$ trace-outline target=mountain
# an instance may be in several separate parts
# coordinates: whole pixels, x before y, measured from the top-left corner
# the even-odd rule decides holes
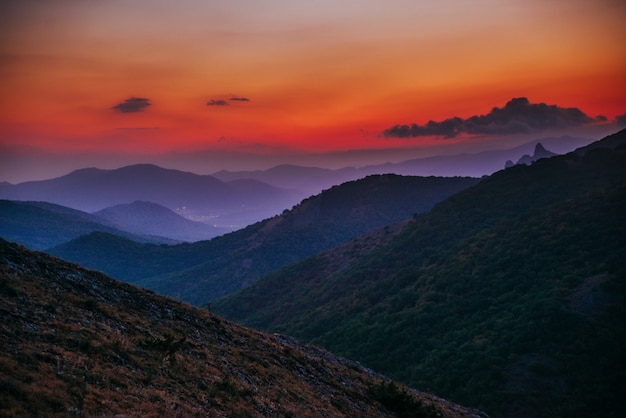
[[[17,242],[32,249],[39,250],[47,249],[86,234],[97,231],[115,234],[133,240],[141,242],[164,243],[175,243],[170,239],[136,235],[124,230],[117,229],[113,224],[101,218],[81,211],[45,202],[27,202],[0,200],[0,236]]]
[[[508,168],[514,165],[519,164],[523,164],[528,165],[540,159],[545,158],[549,158],[558,154],[552,152],[545,149],[541,143],[537,143],[535,147],[534,153],[531,155],[526,154],[521,157],[515,164],[509,159],[505,164],[505,168]]]
[[[357,168],[349,167],[334,170],[315,167],[306,167],[287,164],[283,164],[266,170],[242,171],[232,171],[222,170],[211,175],[224,181],[230,181],[244,179],[252,179],[266,183],[277,187],[289,189],[297,191],[302,198],[317,194],[324,190],[336,185],[362,178],[372,174],[386,174],[384,173],[375,173],[369,170],[365,171]]]
[[[394,174],[412,176],[442,176],[446,177],[461,176],[481,177],[485,175],[489,175],[503,168],[506,160],[517,160],[535,148],[540,142],[561,153],[569,152],[578,147],[589,144],[593,140],[589,139],[564,136],[564,137],[543,138],[510,149],[486,151],[470,154],[445,155],[412,159],[397,163],[372,164],[360,167],[346,167],[338,169],[329,169],[291,165],[280,165],[266,170],[244,171],[228,171],[222,170],[211,175],[224,181],[230,181],[238,179],[254,179],[277,187],[291,189],[299,193],[302,198],[318,193],[335,185],[376,174]]]
[[[130,203],[139,200],[154,202],[189,217],[194,217],[198,220],[211,220],[211,224],[240,227],[272,216],[295,203],[293,192],[276,188],[255,180],[243,180],[224,182],[214,177],[166,169],[154,165],[142,164],[124,167],[114,170],[103,170],[92,168],[78,170],[64,176],[50,180],[34,181],[0,187],[0,198],[15,200],[30,200],[45,201],[89,212],[97,211],[114,205]]]
[[[410,218],[416,213],[427,211],[437,202],[480,181],[473,178],[427,178],[381,175],[343,184],[306,199],[290,210],[285,210],[282,214],[231,233],[203,242],[168,247],[144,245],[124,241],[117,237],[95,233],[64,244],[50,250],[51,254],[103,271],[119,279],[135,283],[167,295],[175,296],[188,302],[200,305],[250,284],[257,280],[265,273],[289,263],[297,261],[379,227]]]
[[[540,143],[546,146],[558,154],[564,154],[591,143],[594,139],[566,136],[548,137],[535,140],[512,148],[483,151],[476,153],[468,153],[452,155],[445,155],[423,158],[412,159],[401,163],[381,165],[369,167],[385,167],[393,169],[395,173],[409,175],[422,175],[426,172],[430,175],[453,176],[457,175],[479,177],[499,171],[507,160],[516,160],[529,153]]]
[[[626,129],[589,147],[586,152],[579,151],[503,170],[437,204],[430,212],[415,217],[398,235],[360,255],[352,255],[361,244],[355,241],[271,273],[255,284],[211,304],[213,310],[227,317],[262,330],[283,332],[357,360],[410,385],[429,388],[454,401],[475,405],[496,417],[557,417],[622,416],[622,396],[626,391],[626,332],[626,240]]]
[[[404,387],[352,361],[341,358],[314,346],[301,344],[289,336],[266,334],[241,327],[208,312],[111,279],[106,276],[0,240],[0,316],[0,414],[4,416],[242,416],[250,417],[281,416],[385,417],[406,416],[406,411],[425,417],[486,417],[481,412],[456,405],[433,395]]]
[[[304,188],[317,187],[318,183],[324,183],[330,186],[357,179],[351,177],[361,175],[356,168],[348,168],[336,170],[316,167],[308,167],[289,164],[282,164],[266,170],[232,171],[224,170],[211,174],[215,177],[223,181],[231,181],[241,179],[253,179],[284,188]],[[336,182],[337,178],[337,173],[347,172],[342,181]]]
[[[113,206],[94,213],[96,217],[103,219],[123,230],[138,234],[168,237],[175,240],[191,242],[210,239],[230,231],[223,228],[217,228],[204,223],[191,221],[160,205],[154,203],[142,201],[136,201],[132,203]]]

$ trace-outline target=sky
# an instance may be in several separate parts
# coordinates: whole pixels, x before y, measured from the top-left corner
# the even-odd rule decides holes
[[[502,148],[543,136],[573,134],[596,138],[626,126],[626,3],[620,0],[432,0],[262,0],[106,0],[6,0],[0,7],[0,181],[17,182],[59,175],[84,166],[111,168],[135,162],[155,162],[183,168],[193,160],[197,171],[261,168],[311,155],[306,163],[324,165],[323,155],[353,156],[348,165],[413,156]]]

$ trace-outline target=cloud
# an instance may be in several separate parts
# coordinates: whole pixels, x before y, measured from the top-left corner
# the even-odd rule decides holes
[[[123,102],[116,105],[112,107],[112,109],[121,113],[131,113],[140,112],[144,110],[151,105],[149,99],[145,98],[132,97],[127,99]]]
[[[233,101],[248,102],[250,101],[250,99],[245,97],[231,97],[229,100]]]
[[[626,114],[624,114],[616,116],[615,120],[618,126],[621,127],[626,127]]]
[[[466,119],[455,117],[439,121],[430,121],[424,125],[413,124],[409,125],[396,125],[382,132],[385,137],[406,138],[425,136],[434,136],[446,138],[453,138],[461,134],[480,135],[496,135],[530,133],[544,130],[575,127],[595,122],[605,121],[606,117],[600,116],[593,119],[577,108],[563,108],[556,105],[548,105],[544,103],[530,103],[526,97],[512,98],[503,108],[494,107],[487,115],[472,116]]]
[[[207,102],[207,106],[227,106],[230,104],[226,101],[221,99],[215,100],[217,99],[211,99],[211,100]]]

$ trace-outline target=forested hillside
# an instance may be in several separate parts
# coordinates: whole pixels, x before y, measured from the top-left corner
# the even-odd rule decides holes
[[[288,333],[364,362],[410,384],[430,388],[457,401],[477,405],[494,417],[619,416],[626,378],[626,361],[623,354],[626,343],[626,265],[626,148],[622,145],[614,150],[601,148],[625,143],[625,130],[586,151],[538,161],[531,166],[516,166],[496,174],[438,204],[429,213],[420,215],[397,237],[371,254],[342,263],[349,251],[327,252],[273,273],[252,286],[213,304],[214,310],[231,318],[262,329]]]

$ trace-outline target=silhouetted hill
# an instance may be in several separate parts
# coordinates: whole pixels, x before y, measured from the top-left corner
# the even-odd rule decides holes
[[[626,135],[626,129],[623,129],[613,134],[606,137],[600,141],[596,141],[575,150],[578,155],[583,155],[592,150],[599,149],[615,149],[624,146],[624,138]]]
[[[27,202],[0,200],[0,237],[15,241],[32,249],[39,250],[47,249],[91,232],[98,231],[119,235],[130,239],[142,242],[165,243],[175,243],[171,239],[155,237],[140,236],[118,229],[112,224],[96,216],[80,211],[57,205],[44,202]]]
[[[360,256],[352,256],[361,245],[357,240],[269,274],[255,284],[212,304],[212,308],[225,316],[257,328],[289,334],[360,361],[410,385],[428,387],[449,398],[477,406],[495,416],[518,417],[564,417],[619,416],[626,387],[626,360],[623,355],[626,344],[626,240],[626,130],[591,146],[586,154],[577,152],[503,170],[437,204],[429,213],[417,216],[399,235]]]
[[[48,180],[27,182],[0,188],[0,197],[13,200],[30,200],[45,201],[89,212],[97,211],[114,205],[130,203],[139,200],[154,202],[185,215],[195,216],[202,219],[212,219],[214,224],[243,226],[272,216],[293,205],[294,201],[293,193],[257,181],[249,180],[226,183],[211,176],[203,176],[176,170],[164,169],[155,165],[143,164],[124,167],[114,170],[102,170],[93,168],[77,170],[65,176]]]
[[[422,416],[479,417],[481,412],[453,404],[433,395],[406,388],[356,363],[283,335],[268,335],[230,323],[210,313],[113,280],[103,275],[0,240],[0,392],[0,416],[242,416],[251,417],[284,416],[382,417],[407,416],[406,411]]]
[[[195,222],[182,217],[169,209],[155,203],[140,201],[136,201],[132,203],[113,206],[94,213],[94,215],[109,222],[119,228],[131,232],[138,234],[161,236],[167,237],[175,240],[191,242],[210,239],[216,236],[221,235],[229,231],[211,226],[200,222]]]
[[[202,304],[252,283],[260,278],[264,273],[309,256],[376,228],[405,219],[409,219],[413,214],[429,210],[435,203],[456,192],[477,183],[479,179],[467,178],[423,178],[386,175],[370,177],[334,187],[316,196],[306,199],[292,209],[241,230],[215,238],[207,242],[166,247],[121,243],[118,238],[97,234],[83,237],[50,250],[52,254],[110,274],[119,279],[136,283],[164,294],[173,295],[194,304]]]

